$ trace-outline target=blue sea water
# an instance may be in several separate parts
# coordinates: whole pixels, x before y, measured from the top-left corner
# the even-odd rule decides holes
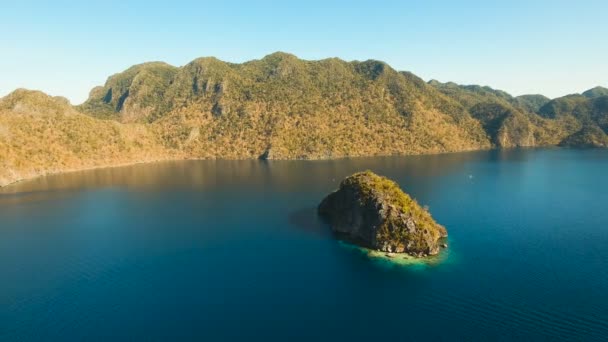
[[[51,176],[10,186],[0,191],[0,341],[225,340],[269,341],[350,340],[570,340],[600,341],[608,338],[608,151],[552,149],[495,151],[424,156],[350,159],[326,161],[183,161],[98,170]],[[438,260],[399,266],[386,259],[370,257],[354,247],[336,241],[315,214],[315,207],[347,174],[368,169],[392,178],[421,203],[428,206],[435,219],[449,229],[449,248]]]

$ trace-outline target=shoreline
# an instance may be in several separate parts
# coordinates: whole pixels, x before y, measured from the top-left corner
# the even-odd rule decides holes
[[[73,168],[57,171],[53,171],[45,172],[30,176],[22,177],[9,182],[4,184],[0,184],[0,190],[4,189],[17,184],[41,178],[49,176],[72,173],[95,170],[115,168],[146,164],[150,164],[169,161],[176,161],[189,160],[184,158],[170,158],[166,159],[156,159],[147,161],[127,162],[125,163],[111,164],[100,166],[93,166],[77,168]]]
[[[193,161],[216,160],[234,161],[257,160],[261,162],[284,161],[309,161],[313,162],[320,161],[326,161],[350,159],[378,158],[395,157],[422,156],[445,155],[460,153],[471,153],[493,151],[535,150],[538,149],[563,149],[563,147],[555,146],[539,146],[537,147],[493,148],[455,151],[423,153],[403,154],[384,154],[372,155],[350,156],[344,156],[321,158],[268,159],[254,158],[206,158],[178,157],[158,158],[149,160],[111,164],[96,166],[90,166],[78,168],[71,168],[63,170],[49,171],[22,177],[13,180],[6,183],[0,183],[0,191],[17,184],[49,176],[102,169],[125,167],[137,165],[176,161]]]
[[[342,248],[358,254],[372,261],[386,266],[409,267],[417,267],[422,268],[438,266],[447,262],[451,253],[449,249],[443,249],[436,255],[418,258],[405,253],[398,253],[390,255],[388,253],[363,247],[340,240],[339,239],[338,245]]]

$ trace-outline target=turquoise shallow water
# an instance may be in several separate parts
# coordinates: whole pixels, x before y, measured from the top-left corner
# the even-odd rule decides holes
[[[173,162],[59,175],[22,183],[0,190],[0,340],[228,340],[381,340],[605,340],[608,335],[608,205],[608,150],[554,150],[495,151],[428,156],[319,161],[199,161]],[[435,218],[449,229],[449,250],[435,261],[400,265],[384,258],[375,258],[352,246],[335,241],[314,213],[317,203],[347,175],[367,168],[392,178],[421,203],[428,205]]]

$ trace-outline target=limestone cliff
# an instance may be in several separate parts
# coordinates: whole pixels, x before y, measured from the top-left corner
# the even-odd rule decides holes
[[[428,211],[423,208],[414,200],[402,191],[396,183],[384,177],[379,176],[370,171],[365,171],[348,177],[341,182],[339,189],[326,197],[318,207],[319,214],[329,222],[334,232],[340,237],[362,246],[391,253],[405,253],[419,257],[437,254],[440,248],[440,239],[448,236],[445,228],[435,222]]]

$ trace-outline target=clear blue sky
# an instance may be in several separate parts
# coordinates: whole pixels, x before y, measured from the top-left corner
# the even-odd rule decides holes
[[[397,69],[411,71],[425,79],[487,85],[518,95],[526,93],[540,93],[553,97],[581,91],[597,85],[608,86],[608,0],[452,1],[427,0],[395,1],[285,1],[114,1],[20,1],[5,1],[0,7],[0,97],[19,87],[42,90],[50,94],[66,96],[74,103],[83,102],[92,87],[104,83],[107,77],[137,63],[160,60],[179,66],[201,56],[214,56],[234,63],[258,58],[276,51],[286,51],[305,59],[316,59],[335,56],[348,60],[376,59],[386,61]]]

